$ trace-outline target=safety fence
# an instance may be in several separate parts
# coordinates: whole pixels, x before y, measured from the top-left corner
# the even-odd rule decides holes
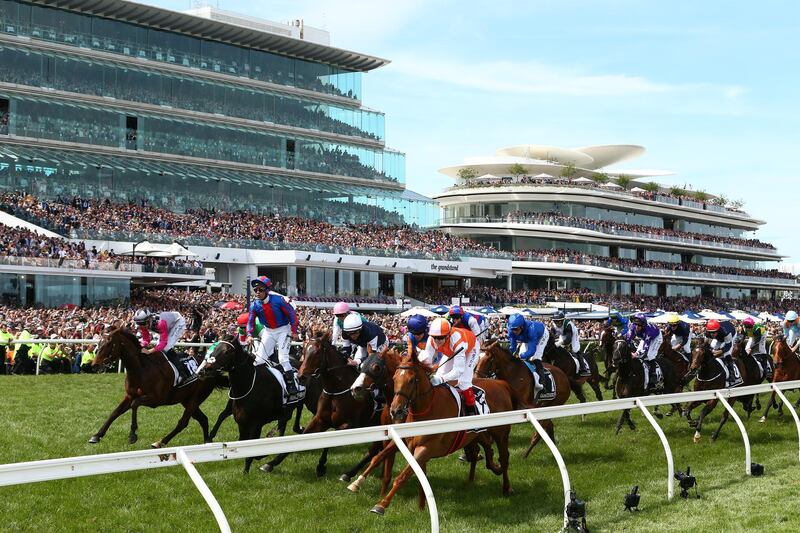
[[[726,399],[774,391],[793,416],[798,433],[798,460],[800,460],[800,420],[792,405],[783,394],[784,390],[800,388],[800,380],[725,389],[612,400],[494,413],[487,415],[351,429],[332,432],[166,448],[56,459],[0,465],[0,486],[11,485],[174,466],[183,466],[211,509],[222,533],[231,532],[225,513],[195,467],[195,463],[234,460],[290,452],[298,452],[392,440],[415,473],[423,489],[429,509],[432,532],[439,533],[439,520],[437,506],[430,483],[403,440],[411,437],[523,423],[531,423],[552,453],[560,469],[565,505],[564,524],[569,523],[566,512],[571,486],[566,464],[556,445],[541,426],[541,421],[576,416],[632,409],[639,409],[658,435],[665,453],[667,465],[667,499],[674,497],[674,468],[672,451],[665,434],[647,408],[691,401],[719,400],[739,427],[744,445],[744,463],[746,475],[751,475],[751,454],[749,437],[743,422]]]

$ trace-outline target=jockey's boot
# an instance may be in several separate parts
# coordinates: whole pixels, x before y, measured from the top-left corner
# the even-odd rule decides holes
[[[185,364],[181,361],[181,357],[173,348],[164,353],[170,362],[174,365],[178,372],[178,381],[176,386],[181,386],[189,384],[197,379],[197,375],[193,373],[189,372]]]
[[[536,369],[539,379],[540,383],[545,391],[548,392],[552,390],[549,375],[545,373],[545,371],[542,360],[534,359],[533,364]]]
[[[726,387],[731,387],[735,384],[736,380],[736,372],[733,359],[731,355],[726,355],[722,358],[728,372],[727,379]]]
[[[299,392],[296,381],[295,376],[295,372],[294,368],[289,370],[283,370],[283,378],[285,383],[288,396],[293,396]]]
[[[583,352],[579,351],[574,354],[577,359],[578,359],[580,367],[579,370],[579,376],[591,376],[592,373],[587,360]]]
[[[376,387],[372,389],[372,393],[373,399],[375,403],[375,411],[381,411],[386,405],[386,399],[384,395],[382,387]]]
[[[646,361],[648,369],[649,375],[649,387],[658,391],[660,387],[663,388],[663,383],[660,384],[658,380],[657,367],[657,363],[655,359]]]
[[[465,415],[469,416],[478,415],[477,409],[475,403],[475,396],[472,387],[467,388],[467,389],[459,391],[461,394],[465,404]]]

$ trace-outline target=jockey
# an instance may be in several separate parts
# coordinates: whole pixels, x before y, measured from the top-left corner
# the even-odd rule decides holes
[[[349,339],[342,335],[343,323],[344,319],[352,313],[354,313],[346,302],[341,301],[336,303],[333,309],[334,320],[333,321],[331,338],[334,345],[339,346],[347,353],[351,353],[351,343]]]
[[[788,311],[785,316],[785,319],[783,325],[783,331],[786,342],[789,348],[796,353],[800,347],[800,323],[797,312],[793,311]]]
[[[535,367],[536,371],[539,376],[540,386],[543,386],[543,381],[548,378],[544,372],[542,360],[543,353],[549,339],[549,334],[548,330],[542,322],[526,320],[524,316],[520,314],[514,314],[509,318],[508,327],[509,349],[513,355],[517,349],[517,343],[525,343],[526,347],[525,351],[520,354],[520,358],[527,361]]]
[[[678,351],[682,348],[684,354],[688,356],[691,352],[691,342],[694,336],[689,324],[681,320],[677,314],[673,314],[669,318],[668,330],[671,334],[671,346],[673,350]]]
[[[477,352],[475,346],[475,336],[470,330],[459,328],[453,328],[445,318],[435,318],[429,328],[429,335],[425,348],[419,355],[420,362],[433,366],[439,353],[441,353],[441,358],[431,379],[431,383],[435,386],[448,382],[457,381],[456,386],[464,400],[466,416],[478,414],[475,405],[475,397],[472,388],[472,382],[474,367],[477,362]]]
[[[469,329],[475,335],[476,341],[476,351],[480,354],[480,347],[481,337],[485,334],[488,329],[488,322],[482,315],[474,315],[468,312],[464,311],[460,305],[452,305],[448,313],[451,324],[454,328]]]
[[[388,345],[387,338],[382,328],[378,325],[372,322],[364,320],[358,313],[351,313],[345,317],[343,324],[343,336],[350,341],[352,347],[353,359],[348,364],[359,367],[365,358],[376,352],[381,352],[386,349]]]
[[[632,342],[639,339],[639,343],[636,350],[636,356],[644,363],[650,374],[652,374],[656,357],[663,340],[662,332],[655,326],[649,323],[646,317],[643,313],[636,313],[630,320],[630,327],[628,332],[625,336],[626,340]]]
[[[179,375],[177,385],[187,384],[197,379],[196,375],[189,372],[174,349],[175,345],[179,342],[186,329],[185,319],[178,312],[163,312],[155,314],[147,309],[139,309],[134,315],[134,321],[138,326],[141,336],[142,353],[149,354],[161,351],[175,367]],[[150,349],[145,348],[151,343],[151,331],[157,332],[159,336],[158,342],[154,348]]]
[[[555,330],[558,335],[558,338],[555,343],[556,346],[566,348],[579,363],[578,373],[583,376],[587,376],[591,375],[591,371],[587,362],[581,350],[580,341],[580,334],[577,325],[571,320],[565,319],[564,313],[558,312],[552,316],[552,320]]]
[[[617,335],[622,335],[626,333],[629,329],[629,320],[623,315],[617,311],[613,312],[615,313],[610,314],[606,322],[606,327],[611,327],[615,329]]]
[[[276,345],[278,350],[278,361],[282,368],[288,396],[298,393],[298,388],[295,378],[295,373],[290,361],[291,337],[297,338],[298,320],[294,309],[284,296],[269,290],[272,286],[271,281],[267,276],[261,276],[251,281],[256,297],[251,305],[247,327],[247,333],[251,338],[256,332],[257,325],[259,321],[265,326],[259,336],[261,342],[256,355],[255,365],[267,363],[275,350]]]
[[[761,324],[756,324],[754,319],[751,317],[746,317],[742,322],[744,335],[747,338],[747,342],[745,346],[745,352],[749,355],[755,356],[761,354],[767,354],[766,345],[767,335],[766,328]]]
[[[404,339],[406,343],[409,356],[416,357],[420,350],[425,349],[428,339],[428,323],[426,318],[421,315],[414,315],[409,318],[407,325],[408,331]]]
[[[248,336],[247,331],[250,315],[249,313],[241,313],[237,319],[237,331],[240,344],[244,345],[247,344],[247,340]],[[256,323],[254,333],[254,337],[260,337],[264,327],[260,321],[256,320]]]
[[[706,337],[711,340],[711,347],[713,355],[721,358],[728,370],[727,381],[728,387],[732,386],[736,378],[732,353],[736,332],[734,327],[730,322],[726,321],[721,323],[718,320],[712,319],[706,323]]]

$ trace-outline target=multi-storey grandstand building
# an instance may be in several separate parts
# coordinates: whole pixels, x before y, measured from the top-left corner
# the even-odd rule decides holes
[[[437,195],[442,209],[441,229],[514,253],[513,276],[506,282],[515,289],[586,289],[602,293],[731,298],[774,298],[777,292],[798,290],[797,278],[771,270],[768,264],[782,259],[775,247],[747,236],[765,223],[743,212],[741,204],[708,193],[661,186],[644,180],[666,176],[671,173],[651,170],[614,170],[611,166],[644,153],[644,147],[632,145],[605,145],[572,149],[538,145],[521,145],[498,150],[494,156],[468,158],[463,164],[446,167],[439,172],[456,180],[456,184]]]
[[[0,187],[7,191],[24,191],[43,201],[76,197],[162,207],[178,212],[215,209],[323,219],[337,224],[374,222],[434,226],[439,213],[434,201],[405,189],[405,155],[385,146],[383,113],[362,106],[362,74],[387,64],[387,60],[330,46],[327,32],[304,26],[301,21],[279,24],[208,8],[181,13],[121,0],[0,0]],[[432,265],[428,257],[373,257],[371,250],[339,250],[317,246],[307,250],[257,240],[223,244],[194,235],[177,237],[211,269],[198,276],[157,276],[158,272],[75,272],[65,276],[16,264],[1,265],[3,294],[18,294],[16,302],[51,304],[67,295],[85,293],[79,302],[94,303],[86,288],[97,275],[118,277],[99,298],[124,297],[134,284],[196,279],[228,283],[238,292],[249,275],[270,274],[290,291],[300,288],[310,294],[403,295],[407,275],[449,273],[495,277],[497,269],[483,263],[470,266],[456,258],[446,264]],[[101,249],[130,250],[132,244],[153,235],[133,235],[122,221],[118,232],[85,226],[79,238]],[[18,223],[23,214],[5,206],[6,224]],[[26,222],[46,226],[27,217]]]

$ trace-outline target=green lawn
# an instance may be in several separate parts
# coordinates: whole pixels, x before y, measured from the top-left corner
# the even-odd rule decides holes
[[[556,421],[558,443],[579,496],[588,502],[588,523],[592,531],[628,532],[685,531],[796,531],[800,513],[796,504],[800,491],[797,436],[791,416],[759,424],[755,418],[747,421],[755,461],[765,464],[766,476],[752,479],[744,475],[742,440],[734,422],[729,422],[716,444],[707,440],[723,409],[719,406],[709,418],[701,444],[692,444],[692,430],[682,418],[666,418],[661,423],[672,445],[677,469],[690,464],[698,477],[701,499],[666,501],[666,463],[659,440],[641,415],[633,414],[639,430],[613,435],[614,413]],[[292,456],[272,475],[254,470],[248,477],[241,474],[242,461],[202,464],[197,467],[225,510],[234,531],[429,531],[429,513],[416,510],[417,484],[409,483],[382,518],[367,512],[378,499],[379,480],[371,477],[359,494],[350,494],[336,478],[364,452],[362,447],[336,449],[330,455],[328,477],[315,478],[316,451]],[[182,468],[171,468],[0,488],[0,531],[84,531],[93,533],[111,531],[217,531],[210,511]],[[126,444],[130,415],[121,417],[98,446],[86,443],[122,395],[122,377],[117,375],[0,377],[0,464],[13,462],[146,448],[171,429],[179,416],[179,407],[140,410],[139,444]],[[443,531],[558,531],[562,509],[561,481],[555,462],[543,443],[527,461],[519,457],[531,434],[531,427],[518,425],[512,435],[511,479],[516,494],[502,498],[499,479],[480,467],[474,487],[466,486],[467,466],[452,457],[437,460],[429,465],[429,477],[438,503]],[[635,484],[641,485],[641,513],[623,513],[622,497]],[[197,444],[202,437],[195,421],[172,442],[176,445]],[[203,408],[213,421],[227,400],[225,392],[215,392]],[[225,423],[218,440],[234,440],[238,434],[232,421]]]

